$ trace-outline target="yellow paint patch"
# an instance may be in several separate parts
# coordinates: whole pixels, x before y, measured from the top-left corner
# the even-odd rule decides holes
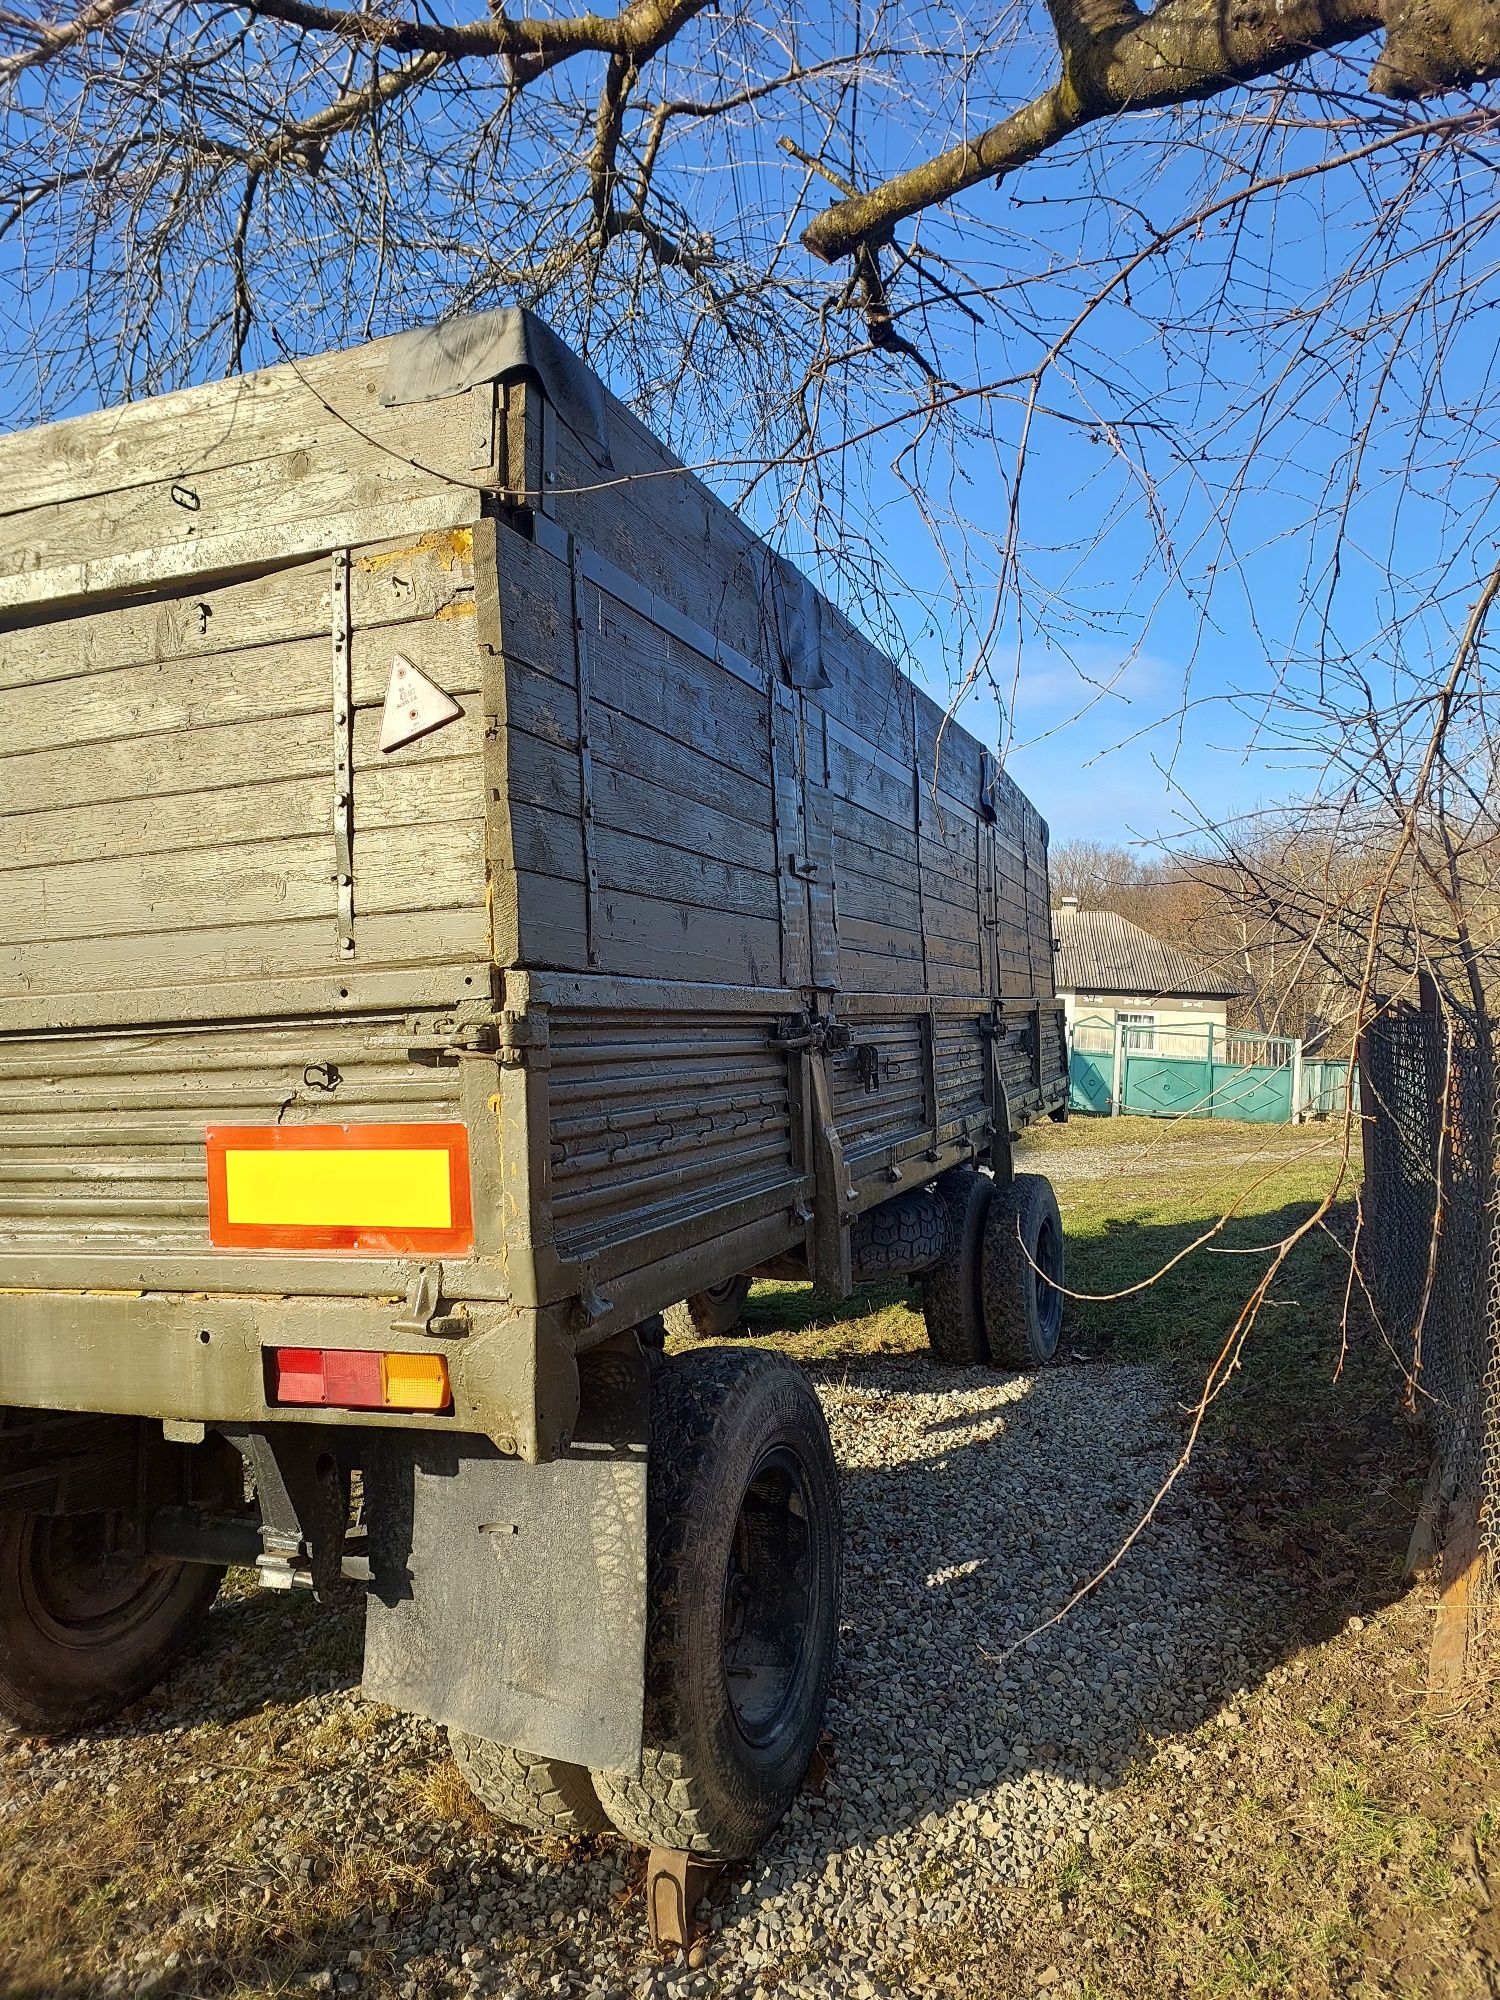
[[[469,618],[476,616],[476,607],[472,599],[460,599],[441,606],[434,614],[435,621],[442,621]]]
[[[230,1150],[225,1156],[227,1218],[230,1224],[311,1228],[352,1228],[449,1229],[453,1223],[450,1190],[450,1156],[446,1150],[373,1148],[366,1149]]]
[[[453,529],[428,531],[413,542],[397,548],[373,552],[356,558],[357,566],[367,573],[376,574],[397,564],[426,555],[432,555],[446,572],[457,566],[473,563],[473,529],[464,525]]]

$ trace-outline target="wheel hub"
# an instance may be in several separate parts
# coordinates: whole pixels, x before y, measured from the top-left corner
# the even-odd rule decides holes
[[[32,1618],[58,1643],[80,1647],[112,1645],[150,1617],[171,1588],[171,1572],[120,1540],[117,1516],[98,1514],[60,1518],[36,1517],[29,1525],[21,1580]]]
[[[782,1447],[766,1454],[758,1464],[748,1486],[735,1526],[724,1586],[724,1668],[731,1707],[740,1733],[757,1748],[770,1747],[793,1713],[816,1609],[816,1587],[805,1473],[795,1452]]]

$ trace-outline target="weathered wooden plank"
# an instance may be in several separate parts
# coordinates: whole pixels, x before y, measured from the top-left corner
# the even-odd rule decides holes
[[[380,541],[389,531],[392,507],[385,505],[323,513],[221,533],[192,537],[126,553],[77,559],[46,569],[24,568],[0,579],[0,614],[19,617],[44,606],[54,611],[176,584],[183,588],[332,549],[359,547]],[[478,511],[477,497],[469,488],[445,487],[436,493],[416,495],[402,502],[399,511],[404,528],[413,535],[472,525]]]
[[[912,995],[923,991],[923,972],[920,958],[896,957],[883,953],[872,954],[841,946],[838,959],[841,984],[847,991],[868,994]]]
[[[846,737],[828,737],[828,792],[898,826],[910,837],[913,824],[913,781],[909,775],[901,775],[877,762],[871,754],[872,746],[855,744]]]
[[[770,667],[759,586],[765,572],[765,552],[750,531],[655,440],[648,437],[612,397],[607,405],[613,467],[602,471],[579,440],[557,426],[557,480],[551,508],[559,524],[648,589],[690,617],[703,619],[705,607],[712,607],[711,623],[718,637],[747,657]]]
[[[852,628],[832,604],[824,604],[821,620],[822,660],[833,679],[832,687],[819,691],[813,699],[836,723],[845,726],[909,770],[913,755],[913,688],[888,659]]]
[[[701,802],[715,812],[767,830],[774,820],[767,748],[763,760],[748,749],[736,750],[737,764],[731,764],[640,721],[601,697],[590,704],[595,789],[610,785],[622,796],[640,779],[691,802]],[[527,738],[572,754],[576,764],[577,736],[577,697],[559,684],[528,674],[507,681],[507,721],[510,735],[512,782],[520,787],[519,796],[531,799],[533,784],[554,792],[556,771],[528,747]]]
[[[86,966],[90,993],[225,981],[225,1010],[243,1012],[244,996],[235,992],[240,982],[336,968],[335,929],[331,912],[328,917],[221,926],[176,933],[166,954],[160,933],[132,933],[92,939],[85,959],[75,941],[0,944],[0,982],[14,997],[78,993],[81,966]],[[485,958],[489,948],[484,909],[479,907],[424,912],[418,922],[410,913],[370,914],[359,920],[357,960],[343,968],[353,974],[366,965],[393,968]]]
[[[96,801],[102,808],[225,786],[241,787],[270,772],[289,780],[331,773],[330,728],[326,712],[311,711],[301,716],[267,721],[243,722],[57,747],[0,757],[0,840],[17,839],[15,819],[54,808],[87,809]]]
[[[840,932],[844,935],[847,921],[860,920],[907,932],[920,942],[922,928],[921,905],[915,893],[897,889],[873,876],[845,868],[838,872],[836,898]]]
[[[630,976],[729,984],[774,985],[779,975],[779,927],[775,921],[711,911],[618,890],[601,890],[595,910],[594,937],[600,971]],[[514,940],[529,965],[587,970],[583,885],[517,872],[514,895],[520,919],[497,923],[497,948],[502,937]]]
[[[775,876],[723,861],[711,853],[695,853],[610,826],[596,827],[595,859],[600,889],[633,891],[667,903],[710,912],[729,912],[771,920],[778,912]],[[515,865],[534,873],[582,882],[585,878],[581,829],[577,818],[529,807],[512,807]]]
[[[587,917],[583,881],[570,881],[554,876],[540,876],[518,866],[513,873],[496,883],[494,915],[494,953],[496,962],[504,966],[522,965],[536,969],[587,970]]]
[[[779,899],[774,875],[737,866],[709,853],[695,853],[614,828],[600,827],[596,838],[600,886],[606,890],[633,890],[671,906],[687,906],[698,911],[760,919],[773,926],[779,921]]]
[[[927,906],[928,931],[931,937],[954,941],[962,941],[977,949],[980,932],[978,913],[972,901],[966,906],[945,903],[938,899],[929,899]]]
[[[55,690],[46,685],[11,689],[5,699],[5,730],[0,759],[56,744],[61,733],[76,744],[132,738],[235,721],[304,714],[329,708],[328,642],[309,640],[256,649],[252,655],[232,655],[209,662],[193,659],[146,665],[82,679],[70,685],[64,711]]]
[[[890,819],[879,813],[866,811],[859,805],[816,784],[808,786],[809,815],[829,842],[847,841],[846,853],[862,848],[867,854],[883,859],[888,855],[896,862],[915,869],[918,858],[917,839],[909,817],[905,823]]]
[[[0,904],[0,939],[19,944],[71,939],[86,941],[138,932],[162,933],[164,960],[174,951],[165,934],[236,923],[271,923],[334,911],[333,853],[331,835],[261,838],[230,846],[15,870],[6,874]],[[356,860],[357,908],[421,911],[484,899],[483,825],[473,818],[438,826],[383,828],[365,833]]]
[[[595,767],[594,814],[600,827],[634,831],[651,840],[691,852],[700,852],[730,866],[774,878],[778,870],[774,830],[758,817],[729,812],[701,797],[695,799],[650,778],[609,767]]]
[[[922,962],[922,935],[917,929],[899,929],[890,924],[848,916],[840,907],[838,928],[841,948],[855,950],[867,956],[914,960],[919,970]]]
[[[528,670],[569,682],[573,680],[572,597],[568,566],[564,561],[502,524],[486,524],[486,531],[495,534],[496,629],[492,640],[503,652],[511,675]]]
[[[153,601],[130,601],[107,608],[44,616],[0,633],[0,689],[61,680],[149,662],[209,657],[269,644],[327,635],[331,625],[328,559],[316,557],[255,576]],[[349,575],[351,621],[362,630],[435,618],[445,621],[472,616],[472,529],[459,528],[391,542],[356,553]]]
[[[206,471],[258,462],[269,455],[307,453],[331,457],[353,466],[416,458],[442,475],[471,479],[471,441],[462,399],[387,409],[379,401],[390,341],[379,340],[354,350],[327,353],[308,359],[0,436],[0,508],[6,516],[24,515],[99,496],[115,497],[168,480],[190,487]]]
[[[882,878],[896,891],[912,895],[918,894],[919,871],[915,861],[892,846],[881,852],[872,848],[869,842],[838,831],[836,821],[832,834],[832,849],[836,878],[841,882],[853,874],[868,874],[872,868],[878,868]]]
[[[87,805],[9,814],[0,820],[0,885],[14,871],[112,857],[167,855],[229,845],[257,825],[274,826],[281,836],[325,834],[329,823],[332,788],[326,772],[313,777],[270,781],[257,786],[213,787],[101,806]]]
[[[765,697],[600,593],[601,623],[590,630],[591,703],[607,706],[731,768],[770,784],[769,714]]]
[[[91,819],[100,828],[94,854],[136,849],[112,849],[106,825],[126,831],[160,807],[188,834],[193,806],[169,807],[168,801],[223,793],[240,800],[246,827],[275,822],[257,790],[263,784],[309,782],[325,787],[325,809],[331,809],[331,763],[327,712],[311,711],[299,717],[230,724],[23,753],[0,761],[0,839],[29,864],[46,856],[50,827],[62,843],[59,858],[87,842]],[[402,750],[397,762],[378,754],[379,710],[356,716],[355,799],[370,781],[376,790],[406,772],[477,757],[480,723],[475,713]],[[435,801],[442,790],[470,787],[478,809],[478,780],[451,772],[420,780],[422,799]]]
[[[164,733],[326,712],[330,701],[327,635],[203,658],[187,657],[86,676],[68,684],[65,697],[50,683],[6,690],[0,760],[55,744],[61,732],[72,744],[141,739]],[[394,652],[401,651],[458,697],[471,696],[477,691],[478,657],[469,641],[467,623],[424,622],[355,635],[352,653],[355,703],[383,708]]]

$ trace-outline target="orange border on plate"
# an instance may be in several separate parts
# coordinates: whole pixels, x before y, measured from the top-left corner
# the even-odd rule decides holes
[[[467,1129],[461,1122],[402,1125],[355,1124],[282,1127],[210,1126],[206,1132],[210,1240],[218,1248],[315,1250],[384,1255],[465,1255],[473,1249],[473,1228]],[[231,1152],[267,1150],[334,1151],[359,1150],[446,1151],[449,1165],[450,1225],[445,1229],[235,1223],[228,1214],[227,1155]]]

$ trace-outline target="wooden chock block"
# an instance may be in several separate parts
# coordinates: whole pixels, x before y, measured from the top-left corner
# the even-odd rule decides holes
[[[645,1886],[650,1941],[654,1949],[688,1952],[697,1936],[696,1908],[718,1874],[718,1865],[682,1851],[653,1848],[648,1855]]]

